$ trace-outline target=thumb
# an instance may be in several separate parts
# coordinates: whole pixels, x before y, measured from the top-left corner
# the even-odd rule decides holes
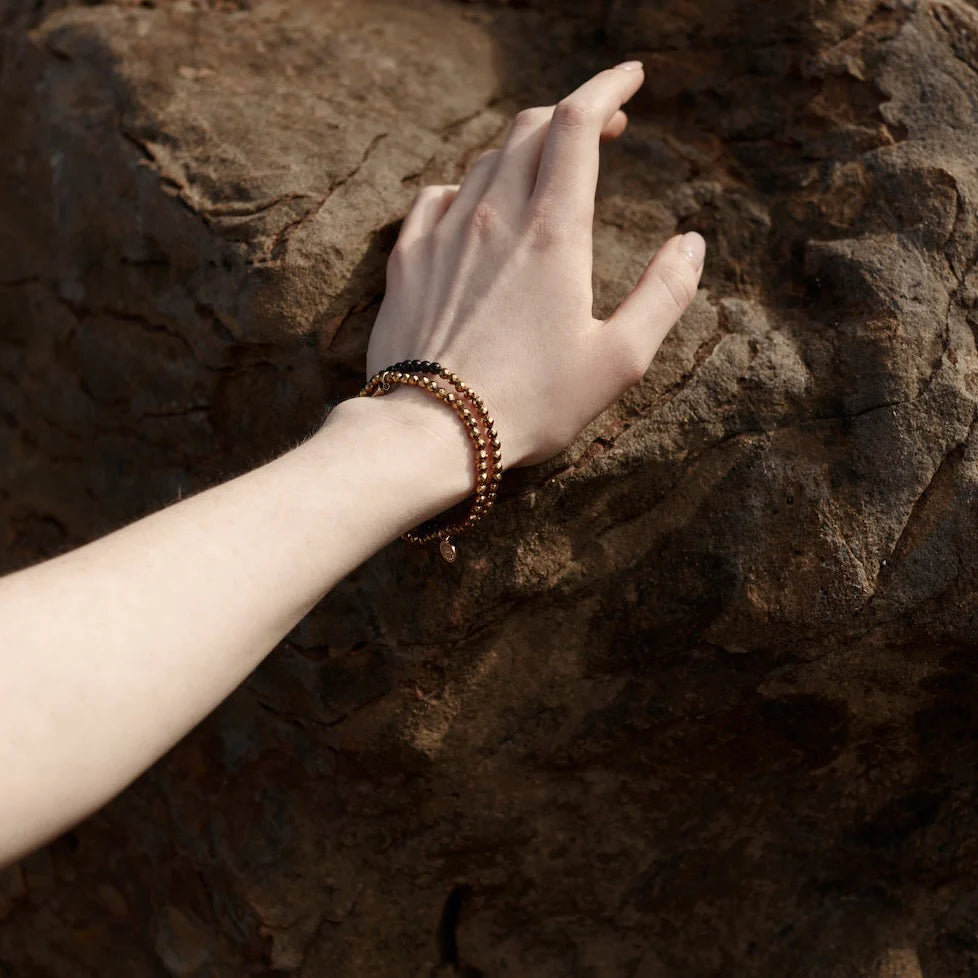
[[[633,289],[605,324],[610,342],[619,355],[623,379],[627,385],[637,383],[645,374],[663,339],[692,301],[700,279],[705,255],[705,240],[696,231],[672,237],[652,258]]]

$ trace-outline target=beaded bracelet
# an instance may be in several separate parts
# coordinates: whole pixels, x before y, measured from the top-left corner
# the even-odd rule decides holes
[[[436,362],[411,360],[396,363],[376,373],[361,389],[360,396],[381,396],[389,392],[395,384],[419,387],[430,392],[453,409],[461,420],[474,446],[476,485],[475,494],[467,516],[461,521],[440,525],[437,517],[402,535],[404,539],[420,545],[439,539],[439,552],[447,562],[454,563],[457,551],[450,537],[469,529],[488,513],[494,503],[502,476],[502,453],[493,418],[488,415],[483,400],[454,373]]]

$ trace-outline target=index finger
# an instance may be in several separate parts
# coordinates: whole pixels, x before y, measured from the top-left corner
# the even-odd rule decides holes
[[[543,150],[531,203],[549,210],[554,202],[588,217],[592,214],[599,167],[599,140],[602,132],[622,106],[640,87],[644,79],[641,62],[629,61],[598,73],[561,101],[555,107]]]

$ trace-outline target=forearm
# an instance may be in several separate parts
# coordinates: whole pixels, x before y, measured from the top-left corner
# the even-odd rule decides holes
[[[410,396],[345,402],[313,439],[260,468],[157,513],[73,552],[0,580],[0,863],[18,855],[92,811],[133,779],[221,701],[336,582],[405,529],[462,499],[470,489],[469,454],[461,427],[440,404],[421,404],[422,392]]]

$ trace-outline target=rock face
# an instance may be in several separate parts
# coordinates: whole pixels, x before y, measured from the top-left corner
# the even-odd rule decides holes
[[[105,811],[0,877],[0,975],[228,978],[257,975],[699,978],[964,978],[978,974],[978,663],[977,659],[978,359],[978,13],[964,0],[787,0],[775,5],[729,0],[499,4],[333,0],[67,5],[0,3],[4,149],[0,162],[0,517],[7,570],[85,540],[285,448],[360,384],[366,337],[382,293],[385,252],[418,185],[456,179],[521,105],[548,102],[601,65],[637,55],[649,75],[622,143],[606,149],[595,233],[597,311],[610,312],[657,243],[677,229],[700,228],[711,246],[702,291],[643,381],[552,464],[510,475],[499,509],[453,568],[396,543],[338,588],[223,708]]]

